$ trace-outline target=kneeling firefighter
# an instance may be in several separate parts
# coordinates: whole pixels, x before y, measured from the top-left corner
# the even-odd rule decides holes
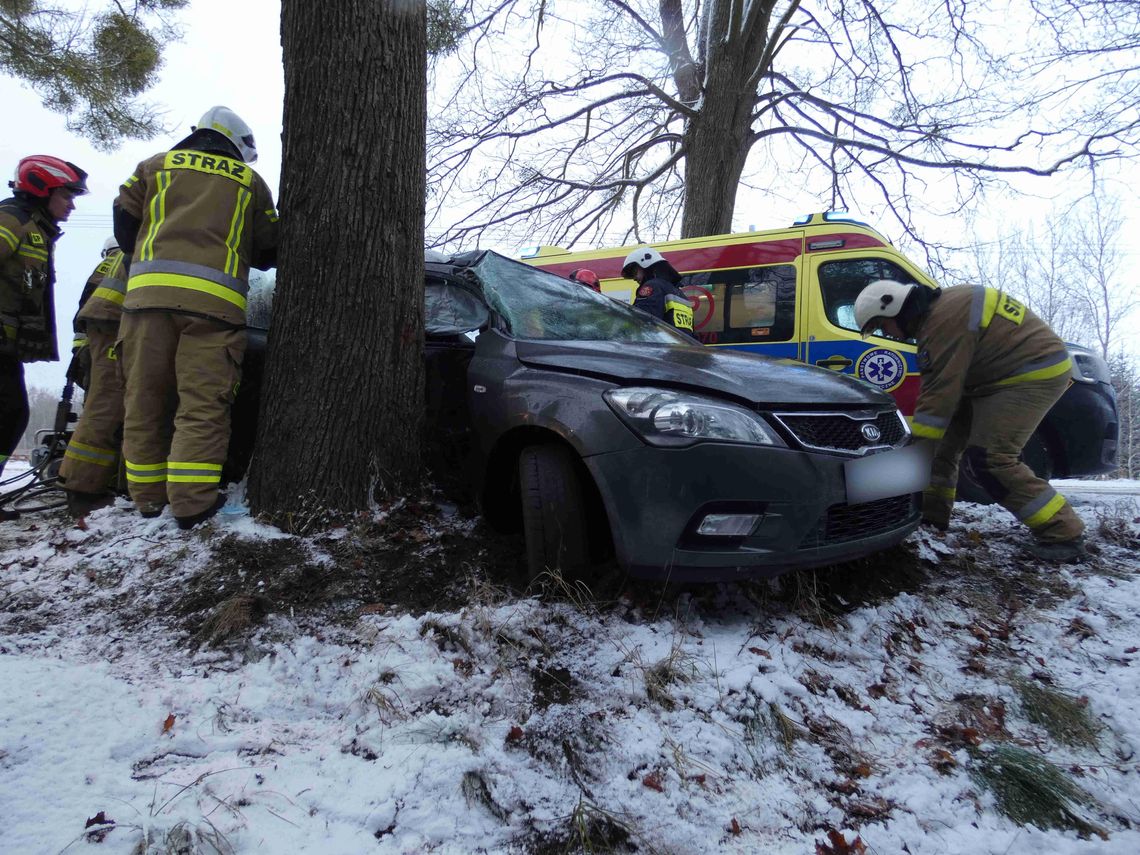
[[[157,516],[168,502],[180,527],[186,529],[213,516],[225,501],[219,490],[230,434],[230,407],[235,397],[246,344],[246,307],[250,266],[266,270],[276,265],[278,220],[271,191],[251,166],[257,155],[253,134],[245,122],[227,107],[208,109],[190,135],[171,149],[143,161],[121,187],[114,208],[115,236],[131,259],[120,329],[120,357],[126,383],[123,443],[127,482],[132,499],[143,517]]]
[[[86,391],[83,410],[73,435],[68,444],[60,470],[60,479],[66,490],[69,513],[78,518],[113,501],[111,490],[118,478],[119,451],[122,439],[124,389],[115,348],[126,290],[125,257],[114,237],[105,240],[101,260],[87,281],[73,325],[76,335],[76,362],[83,376],[74,378]]]
[[[1025,549],[1040,559],[1065,562],[1082,556],[1084,524],[1065,499],[1018,458],[1039,423],[1070,384],[1071,364],[1065,343],[1027,306],[996,289],[979,286],[958,286],[940,290],[881,279],[868,285],[855,300],[855,319],[864,336],[876,330],[895,340],[916,339],[922,382],[912,424],[914,436],[934,444],[930,485],[924,493],[923,520],[945,530],[956,496],[959,460],[992,497],[1031,529],[1034,539]]]

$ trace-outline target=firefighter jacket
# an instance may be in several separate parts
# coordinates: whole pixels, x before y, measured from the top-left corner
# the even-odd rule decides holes
[[[644,282],[637,288],[633,306],[644,311],[672,325],[681,332],[693,336],[693,305],[676,286],[664,278],[654,277]]]
[[[126,293],[126,271],[123,252],[119,249],[113,249],[104,258],[95,269],[87,281],[80,299],[80,307],[72,325],[78,341],[85,334],[85,321],[105,321],[117,324],[121,316],[123,303]]]
[[[186,148],[178,148],[155,155],[139,164],[134,174],[122,185],[115,205],[140,222],[129,266],[126,297],[122,308],[127,311],[155,309],[200,315],[239,325],[245,323],[250,266],[272,267],[278,239],[278,222],[272,195],[264,181],[247,163],[215,153]]]
[[[958,286],[942,290],[920,322],[917,333],[918,363],[922,376],[921,390],[916,404],[912,427],[914,436],[939,440],[944,436],[963,396],[983,395],[1006,385],[1053,378],[1071,372],[1071,363],[1066,346],[1047,324],[1023,304],[996,289],[980,286]]]
[[[11,198],[0,202],[0,323],[2,330],[0,337],[0,354],[15,357],[24,362],[55,361],[58,357],[55,329],[54,298],[54,245],[61,233],[58,227],[40,206],[20,198]]]

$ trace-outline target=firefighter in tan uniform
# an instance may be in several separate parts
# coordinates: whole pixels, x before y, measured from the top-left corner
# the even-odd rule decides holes
[[[1040,559],[1065,562],[1082,556],[1084,524],[1065,499],[1018,458],[1043,417],[1070,384],[1071,364],[1066,346],[1038,316],[1017,300],[996,289],[979,286],[962,286],[939,290],[882,280],[867,285],[855,302],[856,320],[865,336],[876,329],[897,340],[916,339],[922,383],[912,423],[914,436],[937,444],[923,506],[923,519],[943,529],[947,528],[956,493],[959,458],[994,499],[1030,528],[1035,538],[1025,549]]]
[[[86,390],[83,411],[67,449],[60,470],[60,479],[66,489],[69,512],[77,518],[113,502],[113,494],[109,490],[117,479],[123,419],[123,385],[115,348],[126,290],[126,274],[124,254],[113,237],[104,243],[103,258],[86,283],[74,323],[77,357],[86,346],[90,365],[81,383]]]
[[[29,414],[23,363],[58,360],[54,307],[54,246],[61,234],[58,224],[67,220],[75,206],[74,198],[87,192],[85,172],[73,164],[48,155],[33,155],[22,159],[17,166],[15,178],[9,183],[14,196],[0,202],[0,471],[18,444],[27,425]],[[15,512],[0,512],[0,518],[13,518]]]
[[[246,343],[246,304],[250,266],[266,270],[276,264],[278,225],[272,194],[262,178],[248,165],[257,159],[253,136],[247,125],[227,107],[214,107],[205,114],[192,134],[173,148],[143,161],[121,188],[115,204],[115,236],[131,258],[120,330],[121,362],[126,383],[123,450],[129,491],[143,516],[157,516],[168,501],[180,527],[188,528],[212,516],[225,501],[219,489],[230,433],[230,407],[235,396]]]

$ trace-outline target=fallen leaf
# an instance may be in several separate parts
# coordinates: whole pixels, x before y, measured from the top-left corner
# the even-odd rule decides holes
[[[176,717],[173,713],[169,713],[163,724],[162,731],[163,734],[170,732],[175,724]]]
[[[764,658],[771,659],[771,654],[767,651],[763,649],[756,647],[749,647],[748,649],[752,654],[763,656]]]
[[[511,743],[518,742],[522,740],[524,736],[524,732],[521,727],[516,725],[511,727],[506,737],[506,742]]]
[[[866,848],[858,835],[849,844],[841,832],[830,828],[827,833],[830,845],[820,842],[816,843],[816,855],[864,855]]]
[[[85,517],[79,517],[75,522],[75,526],[79,529],[86,532],[89,528],[86,522]]]
[[[660,779],[656,773],[649,773],[643,777],[642,782],[644,786],[658,792],[664,792],[664,787]]]
[[[113,824],[113,820],[107,818],[104,811],[99,811],[95,816],[87,819],[84,827],[88,828],[95,825]]]
[[[742,830],[738,820],[734,817],[731,821],[730,826],[730,830],[733,835],[738,836],[742,834]]]

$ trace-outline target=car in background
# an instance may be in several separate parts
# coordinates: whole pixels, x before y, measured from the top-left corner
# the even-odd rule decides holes
[[[425,265],[425,422],[428,456],[437,474],[463,473],[487,522],[498,530],[522,530],[532,578],[551,568],[578,575],[612,556],[633,576],[658,579],[709,581],[762,576],[853,559],[897,544],[919,523],[919,495],[901,481],[884,496],[856,503],[848,499],[850,465],[906,446],[910,429],[890,396],[852,378],[796,362],[703,347],[642,312],[568,280],[489,251],[448,256],[431,253]],[[250,311],[250,346],[235,415],[230,477],[244,466],[251,445],[267,324],[264,312]]]

